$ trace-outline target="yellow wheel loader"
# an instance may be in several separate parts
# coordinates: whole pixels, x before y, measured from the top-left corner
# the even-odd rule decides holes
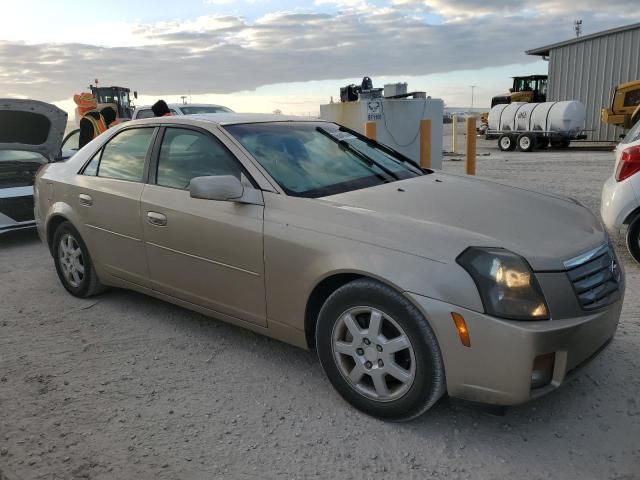
[[[640,80],[636,80],[627,83],[619,84],[614,90],[612,97],[611,108],[602,108],[601,113],[602,122],[628,129],[640,120]]]

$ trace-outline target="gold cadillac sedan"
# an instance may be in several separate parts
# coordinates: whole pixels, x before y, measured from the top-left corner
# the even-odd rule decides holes
[[[51,163],[38,172],[35,185],[35,214],[40,236],[51,251],[60,281],[70,293],[81,298],[94,295],[111,286],[135,290],[302,347],[315,349],[331,383],[349,403],[368,414],[391,420],[407,420],[422,414],[443,395],[495,405],[516,405],[557,388],[607,344],[616,331],[624,295],[624,275],[600,220],[576,201],[485,181],[424,170],[400,153],[334,123],[266,115],[216,114],[131,121],[107,131],[65,162]]]

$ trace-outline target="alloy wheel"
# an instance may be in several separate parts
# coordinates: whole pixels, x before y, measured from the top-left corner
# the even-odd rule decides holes
[[[332,334],[332,352],[339,371],[353,389],[370,399],[385,402],[396,400],[404,395],[411,387],[415,378],[416,363],[414,351],[408,336],[397,322],[380,310],[370,307],[355,307],[344,312],[335,323]]]
[[[81,286],[85,273],[85,266],[81,248],[77,240],[69,233],[65,233],[61,238],[59,244],[58,258],[64,276],[66,280],[72,287],[77,288]]]

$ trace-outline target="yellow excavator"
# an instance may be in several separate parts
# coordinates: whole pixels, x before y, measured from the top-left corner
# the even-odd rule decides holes
[[[545,102],[547,93],[548,79],[548,75],[531,75],[525,76],[513,77],[513,85],[508,93],[497,95],[492,98],[491,105],[492,109],[495,105],[502,104],[509,104],[513,102],[521,102],[532,103]],[[489,112],[483,112],[480,117],[480,123],[486,125],[488,121]]]
[[[617,85],[614,90],[612,97],[611,108],[602,108],[601,113],[602,122],[628,129],[640,120],[640,80],[633,81]]]

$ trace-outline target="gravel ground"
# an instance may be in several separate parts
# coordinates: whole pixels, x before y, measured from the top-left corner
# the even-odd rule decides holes
[[[541,400],[508,411],[506,417],[493,416],[482,410],[444,400],[418,420],[405,424],[383,423],[359,413],[342,401],[325,379],[315,355],[136,293],[114,290],[88,301],[68,296],[57,280],[50,256],[32,232],[1,237],[0,243],[0,479],[64,478],[117,479],[307,478],[588,479],[640,479],[640,295],[640,269],[619,244],[627,271],[628,289],[622,318],[614,343],[574,381]],[[479,175],[530,188],[568,194],[597,211],[601,184],[612,169],[612,154],[572,150],[560,153],[504,154],[481,141],[478,163]],[[445,171],[461,173],[464,164],[447,156]]]

